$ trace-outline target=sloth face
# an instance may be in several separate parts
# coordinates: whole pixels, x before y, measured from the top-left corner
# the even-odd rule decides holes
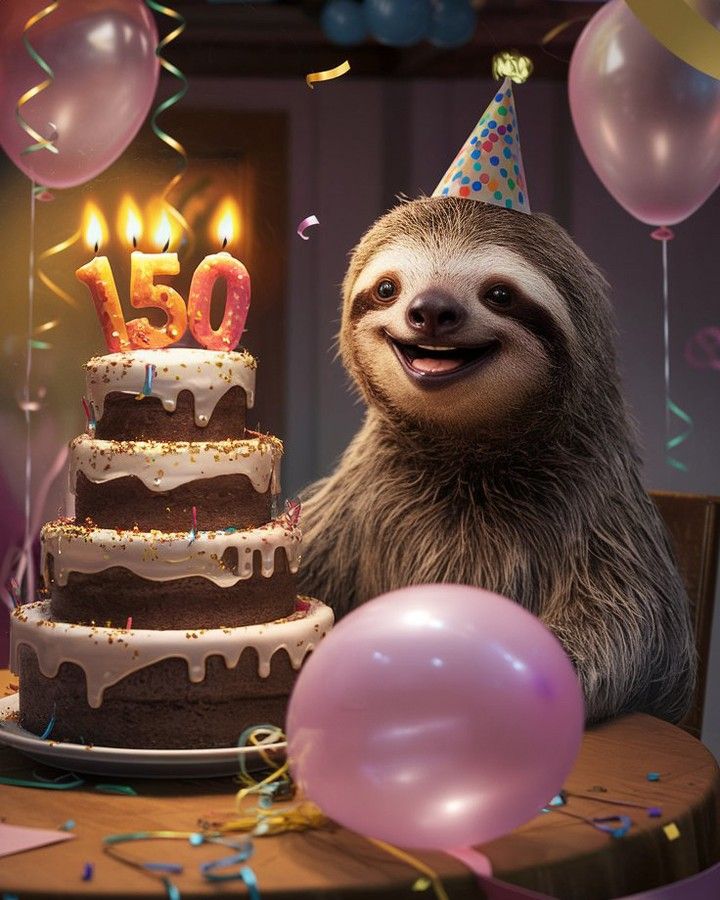
[[[565,300],[542,269],[517,250],[493,241],[493,236],[475,228],[458,227],[457,221],[443,233],[422,234],[422,229],[395,230],[391,238],[366,252],[356,273],[352,267],[346,282],[346,296],[341,344],[346,361],[370,401],[422,423],[453,429],[499,424],[522,416],[539,396],[548,394],[577,337]],[[483,205],[460,200],[470,206]]]

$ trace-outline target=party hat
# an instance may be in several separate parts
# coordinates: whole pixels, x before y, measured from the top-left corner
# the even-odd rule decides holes
[[[431,196],[452,196],[481,201],[507,208],[529,213],[530,209],[526,188],[511,80],[506,78]]]

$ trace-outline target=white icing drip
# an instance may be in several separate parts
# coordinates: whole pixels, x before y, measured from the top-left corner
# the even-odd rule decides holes
[[[255,359],[247,352],[212,351],[188,348],[167,348],[148,350],[136,350],[93,358],[86,365],[87,400],[92,401],[97,419],[103,416],[105,397],[112,392],[140,394],[145,382],[147,364],[155,365],[156,370],[152,386],[151,396],[159,398],[167,411],[175,411],[178,394],[184,390],[190,390],[194,397],[195,421],[198,426],[206,426],[220,398],[232,387],[239,386],[244,389],[248,408],[253,407],[256,369]]]
[[[46,524],[41,531],[42,565],[47,584],[48,556],[53,556],[53,573],[56,584],[66,586],[71,571],[86,574],[99,572],[114,566],[126,568],[140,577],[154,581],[163,581],[198,576],[206,578],[220,587],[227,588],[251,577],[256,553],[261,555],[261,572],[264,577],[271,577],[274,571],[276,549],[282,548],[287,555],[289,571],[297,572],[301,537],[299,527],[291,528],[284,517],[262,526],[228,533],[222,531],[198,532],[194,540],[190,542],[188,533],[145,532],[90,528],[60,522]],[[221,558],[228,549],[237,549],[238,566],[226,567]]]
[[[140,479],[148,489],[155,491],[167,491],[196,479],[228,475],[247,475],[257,492],[263,493],[272,486],[273,493],[279,493],[278,471],[282,447],[280,440],[263,437],[241,440],[230,440],[215,442],[107,441],[95,439],[82,434],[70,443],[69,483],[71,492],[75,491],[78,472],[82,472],[91,482],[99,483],[127,476],[134,476]]]
[[[18,671],[17,651],[21,645],[28,645],[36,653],[41,673],[48,678],[54,678],[63,662],[76,664],[85,671],[88,704],[95,709],[101,705],[105,690],[134,672],[168,658],[180,658],[186,662],[190,681],[196,683],[204,681],[207,658],[220,655],[229,669],[236,667],[244,650],[251,646],[258,654],[258,675],[264,679],[270,674],[272,655],[284,648],[294,669],[299,669],[307,653],[313,649],[332,626],[334,614],[320,601],[299,599],[299,611],[289,618],[270,623],[229,628],[188,631],[124,630],[84,626],[50,621],[50,601],[22,605],[13,612],[11,632],[11,670]]]

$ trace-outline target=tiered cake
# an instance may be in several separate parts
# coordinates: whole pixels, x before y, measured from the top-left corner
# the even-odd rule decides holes
[[[332,612],[320,602],[296,597],[295,578],[299,560],[300,535],[294,510],[272,519],[272,506],[278,491],[282,444],[277,438],[245,430],[245,411],[253,404],[256,362],[248,353],[185,349],[161,349],[115,353],[88,361],[87,397],[94,416],[88,431],[70,444],[70,487],[76,502],[75,519],[49,522],[41,533],[44,580],[50,599],[19,607],[12,618],[11,665],[20,677],[20,721],[24,728],[41,735],[52,722],[51,739],[111,746],[162,748],[233,746],[246,726],[269,722],[282,726],[289,692],[300,663],[332,625]]]

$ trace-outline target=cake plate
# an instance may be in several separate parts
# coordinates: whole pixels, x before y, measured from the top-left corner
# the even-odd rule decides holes
[[[89,746],[43,739],[24,729],[9,717],[18,712],[18,693],[0,699],[0,743],[13,748],[34,760],[53,767],[84,774],[154,778],[216,777],[238,773],[240,756],[244,757],[249,768],[263,764],[260,753],[272,752],[284,755],[287,746],[285,742],[265,744],[261,747],[237,747],[181,750],[154,750],[131,748]]]

